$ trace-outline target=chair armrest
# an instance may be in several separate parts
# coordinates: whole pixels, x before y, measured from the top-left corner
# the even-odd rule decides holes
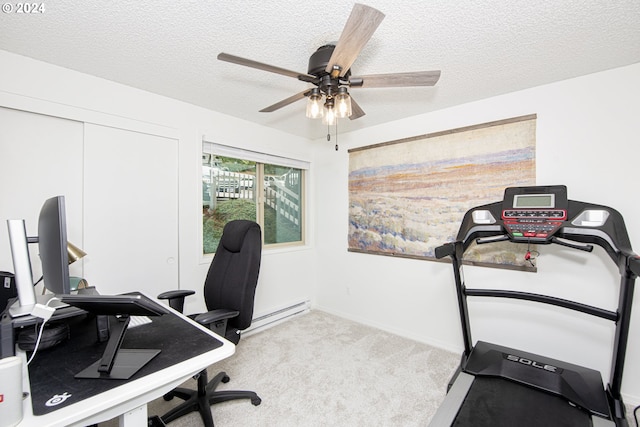
[[[201,324],[205,326],[218,321],[233,318],[239,315],[239,311],[235,310],[227,309],[216,309],[208,312],[197,315],[194,320]]]
[[[158,295],[158,299],[169,299],[178,297],[182,297],[183,298],[187,296],[195,294],[195,291],[191,290],[170,290],[172,291],[167,291],[162,293]]]
[[[228,309],[216,309],[197,315],[194,320],[204,326],[206,326],[215,333],[223,337],[226,337],[227,331],[227,320],[239,316],[239,311]]]
[[[164,292],[158,295],[157,299],[164,299],[169,300],[169,306],[174,309],[182,313],[184,308],[184,301],[187,296],[195,294],[195,291],[191,290],[173,290]]]

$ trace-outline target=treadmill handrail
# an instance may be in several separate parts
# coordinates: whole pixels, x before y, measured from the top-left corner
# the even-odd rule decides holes
[[[469,296],[505,298],[525,300],[544,303],[569,309],[616,322],[620,316],[617,312],[607,310],[597,307],[569,300],[542,294],[508,290],[492,289],[465,288],[464,293]]]

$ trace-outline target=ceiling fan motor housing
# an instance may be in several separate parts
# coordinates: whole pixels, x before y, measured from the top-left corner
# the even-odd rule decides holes
[[[336,45],[328,44],[318,48],[311,56],[309,59],[308,68],[308,74],[318,77],[319,81],[316,83],[321,92],[330,97],[337,93],[338,86],[349,80],[350,74],[350,70],[348,70],[342,78],[333,78],[325,71]]]
[[[324,75],[328,74],[325,70],[328,63],[335,48],[335,45],[328,44],[318,48],[311,56],[308,63],[308,74],[320,77]]]
[[[330,60],[336,46],[332,44],[328,44],[318,48],[311,56],[308,63],[308,74],[313,75],[317,77],[321,77],[328,74],[325,70]],[[348,70],[341,79],[346,80],[351,75],[350,70]]]

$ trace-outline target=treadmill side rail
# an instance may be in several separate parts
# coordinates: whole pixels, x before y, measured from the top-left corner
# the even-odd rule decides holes
[[[592,416],[592,419],[591,417],[593,427],[615,427],[616,425],[614,421],[609,420],[596,416]]]
[[[453,423],[461,406],[465,399],[474,380],[474,376],[461,371],[458,376],[430,423],[428,427],[450,427]]]

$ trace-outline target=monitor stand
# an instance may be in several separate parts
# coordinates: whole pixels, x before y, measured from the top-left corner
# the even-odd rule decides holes
[[[53,300],[53,298],[57,296],[53,294],[47,294],[43,295],[35,295],[35,304],[26,304],[28,305],[21,304],[19,300],[16,300],[13,305],[9,309],[9,313],[12,318],[20,317],[30,315],[34,308],[36,304],[41,304],[55,309],[60,308],[68,307],[70,305],[59,300]]]
[[[12,318],[20,317],[30,315],[35,305],[38,304],[48,305],[53,308],[65,307],[69,305],[56,300],[52,304],[48,304],[50,299],[55,296],[52,294],[36,296],[34,288],[31,265],[29,254],[28,244],[37,242],[39,239],[32,237],[27,237],[26,232],[25,220],[21,219],[19,220],[7,220],[10,244],[15,274],[15,282],[18,295],[18,299],[9,309],[9,313]]]
[[[15,318],[29,315],[35,306],[35,304],[31,304],[27,305],[20,304],[20,301],[16,300],[13,305],[9,308],[9,313],[11,318]]]
[[[7,220],[8,231],[15,276],[15,282],[18,295],[18,300],[9,308],[9,313],[12,318],[29,315],[36,303],[31,266],[28,247],[29,239],[26,234],[25,220]]]
[[[75,378],[108,379],[128,379],[162,351],[158,349],[120,349],[129,321],[129,316],[123,316],[116,319],[116,323],[110,328],[110,337],[101,359],[75,375]]]
[[[101,361],[96,362],[74,376],[76,378],[107,379],[128,379],[136,373],[140,369],[160,353],[160,350],[140,349],[120,349],[117,354],[111,371],[107,373],[99,371],[100,367]]]

